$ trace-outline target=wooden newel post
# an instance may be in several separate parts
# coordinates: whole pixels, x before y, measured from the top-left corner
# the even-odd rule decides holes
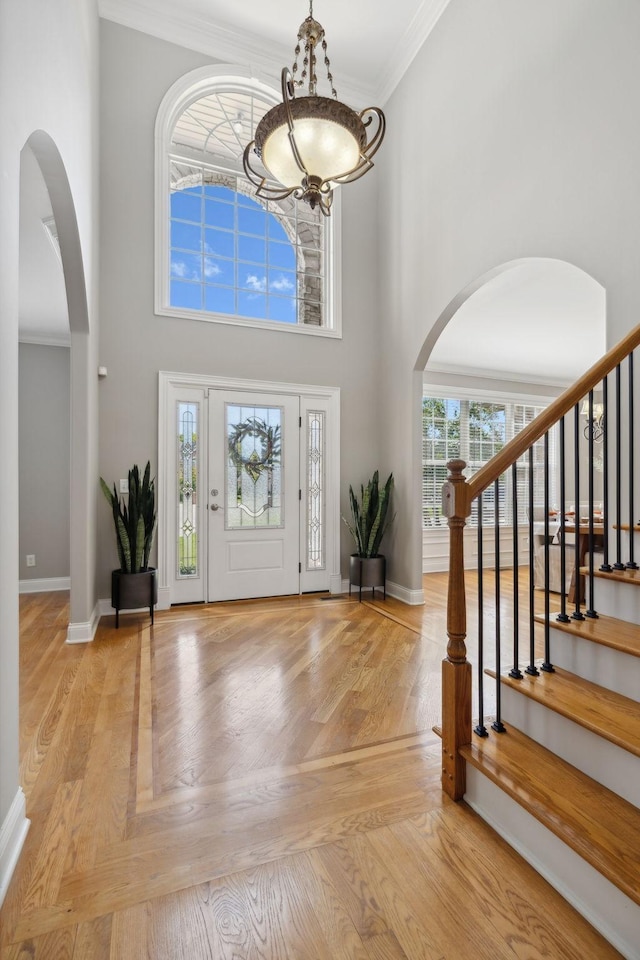
[[[463,460],[452,460],[447,463],[449,478],[443,486],[442,497],[443,514],[447,517],[450,531],[450,543],[447,618],[447,631],[448,637],[447,656],[442,665],[442,745],[443,755],[442,778],[443,790],[454,800],[462,799],[466,788],[465,763],[459,754],[459,748],[471,741],[471,665],[466,658],[466,611],[463,532],[470,507],[467,482],[461,471],[467,466]]]

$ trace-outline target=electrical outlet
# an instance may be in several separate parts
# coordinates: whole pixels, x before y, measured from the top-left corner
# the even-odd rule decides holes
[[[120,479],[120,493],[123,494],[128,494],[129,492],[128,483],[128,479]]]
[[[29,567],[35,567],[36,565],[36,559],[35,555],[26,555],[26,566]]]

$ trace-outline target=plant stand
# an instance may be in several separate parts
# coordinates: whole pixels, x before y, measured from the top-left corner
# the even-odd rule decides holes
[[[375,599],[375,587],[383,587],[383,599],[386,599],[386,556],[380,555],[369,558],[360,557],[356,554],[352,554],[350,558],[350,572],[349,595],[351,595],[352,586],[359,586],[359,601],[362,601],[362,588],[372,588],[372,599]]]
[[[152,625],[154,621],[154,605],[157,601],[157,572],[155,568],[150,567],[146,570],[136,574],[124,573],[120,570],[112,570],[112,605],[116,612],[116,628],[119,628],[119,618],[120,610],[136,610],[148,606]]]

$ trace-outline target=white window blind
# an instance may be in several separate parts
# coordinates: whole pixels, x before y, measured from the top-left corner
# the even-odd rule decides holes
[[[526,403],[424,396],[422,409],[423,435],[422,489],[423,525],[428,528],[446,525],[441,509],[441,490],[447,476],[446,462],[459,457],[467,463],[466,477],[472,476],[542,411],[545,407]],[[517,502],[517,524],[524,524],[528,521],[529,489],[529,459],[528,454],[516,464]],[[500,523],[513,524],[514,514],[511,471],[500,477],[498,483],[498,509]],[[534,503],[544,503],[544,442],[541,438],[534,446],[533,465]],[[556,500],[556,449],[555,433],[551,431],[549,443],[550,504]],[[492,523],[495,516],[495,488],[492,484],[483,497],[483,523]],[[477,502],[473,503],[468,525],[477,525]]]

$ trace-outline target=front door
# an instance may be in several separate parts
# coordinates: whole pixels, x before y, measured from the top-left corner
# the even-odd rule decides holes
[[[208,551],[208,600],[213,601],[293,594],[300,592],[300,401],[296,396],[217,389],[209,389],[208,489],[205,511]]]

